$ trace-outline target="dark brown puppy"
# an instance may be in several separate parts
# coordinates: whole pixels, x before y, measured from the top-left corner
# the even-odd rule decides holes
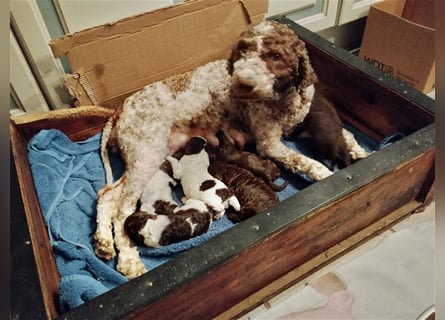
[[[281,172],[277,164],[271,160],[263,158],[252,152],[238,150],[236,147],[227,137],[222,131],[218,131],[216,135],[219,140],[219,147],[209,150],[209,155],[213,153],[213,157],[219,160],[222,160],[228,163],[235,164],[240,167],[246,169],[255,175],[261,178],[275,191],[281,191],[288,185],[288,181],[286,181],[281,185],[274,184],[274,180],[280,176]]]
[[[302,126],[303,131],[308,134],[313,144],[316,154],[320,159],[329,161],[331,170],[336,165],[341,168],[351,165],[351,157],[348,152],[348,148],[342,135],[343,124],[339,117],[335,108],[329,100],[321,95],[315,95],[312,105],[307,116],[306,117]]]
[[[240,203],[241,207],[239,212],[228,211],[227,215],[230,220],[234,222],[238,222],[246,219],[273,206],[279,202],[278,197],[272,188],[264,181],[253,174],[253,173],[246,169],[237,165],[220,160],[215,160],[210,163],[209,170],[210,174],[224,182],[235,195]]]

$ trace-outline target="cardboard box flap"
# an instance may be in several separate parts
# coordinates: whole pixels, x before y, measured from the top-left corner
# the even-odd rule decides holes
[[[56,39],[50,43],[53,53],[57,58],[65,54],[71,67],[73,75],[68,75],[66,84],[81,105],[99,104],[104,106],[117,107],[125,97],[148,84],[172,75],[188,71],[211,60],[228,57],[233,44],[240,33],[246,29],[250,23],[257,23],[263,20],[268,7],[268,0],[218,0],[194,0],[127,18],[111,23],[92,28]]]
[[[393,76],[423,92],[428,92],[433,88],[435,80],[435,29],[418,23],[422,20],[418,16],[414,22],[409,19],[414,15],[415,5],[420,5],[429,1],[422,2],[414,0],[390,0],[380,2],[372,5],[369,11],[360,50],[359,56],[380,69],[387,74]],[[433,6],[428,6],[429,10],[433,10]],[[421,12],[417,11],[416,15]]]
[[[183,15],[208,9],[214,7],[222,2],[239,2],[245,7],[246,11],[253,23],[257,23],[263,19],[268,9],[268,0],[240,0],[236,1],[230,0],[190,0],[179,4],[163,8],[121,19],[117,21],[86,29],[82,31],[66,35],[50,42],[50,46],[55,57],[58,58],[68,53],[72,48],[95,40],[101,38],[136,32],[148,27],[167,22],[171,19],[179,17]]]

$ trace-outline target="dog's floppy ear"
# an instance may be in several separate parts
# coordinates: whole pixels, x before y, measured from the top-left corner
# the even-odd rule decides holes
[[[231,76],[233,73],[233,65],[235,57],[235,56],[237,53],[237,45],[234,45],[232,48],[232,49],[229,59],[228,57],[227,66],[228,74]]]
[[[317,83],[318,79],[314,71],[310,62],[309,55],[303,41],[299,40],[298,42],[298,46],[297,50],[298,54],[298,66],[296,70],[296,79],[295,84],[296,88],[303,89],[311,85]]]
[[[184,154],[186,155],[190,155],[197,154],[203,150],[207,143],[207,141],[206,139],[202,137],[196,136],[197,137],[192,137],[186,145],[185,147]]]

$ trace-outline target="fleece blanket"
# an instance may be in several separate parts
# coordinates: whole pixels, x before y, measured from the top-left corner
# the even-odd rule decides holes
[[[116,260],[104,261],[95,256],[93,245],[94,241],[93,236],[96,226],[96,211],[97,191],[105,185],[105,174],[100,155],[100,133],[84,141],[74,143],[58,129],[41,131],[32,138],[28,145],[28,155],[34,181],[44,220],[46,224],[60,277],[60,309],[64,312],[79,305],[129,280],[115,270]],[[173,258],[179,253],[198,245],[233,226],[232,222],[226,217],[214,222],[207,233],[189,240],[159,248],[138,247],[142,258],[148,270],[153,269]],[[286,189],[278,193],[280,200],[284,200],[310,184],[310,180],[302,176],[284,172],[277,182],[281,182],[286,178],[290,183]],[[354,133],[358,141],[368,152],[383,146],[352,128],[348,128]],[[310,147],[305,139],[299,141],[284,141],[289,146],[310,156]],[[116,158],[111,158],[113,169],[116,178],[122,174],[124,168],[122,162]],[[383,144],[391,143],[393,136]]]

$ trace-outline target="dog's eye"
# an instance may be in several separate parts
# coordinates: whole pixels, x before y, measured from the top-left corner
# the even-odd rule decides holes
[[[281,58],[281,54],[279,53],[272,53],[271,52],[270,57],[273,61],[279,61]]]

